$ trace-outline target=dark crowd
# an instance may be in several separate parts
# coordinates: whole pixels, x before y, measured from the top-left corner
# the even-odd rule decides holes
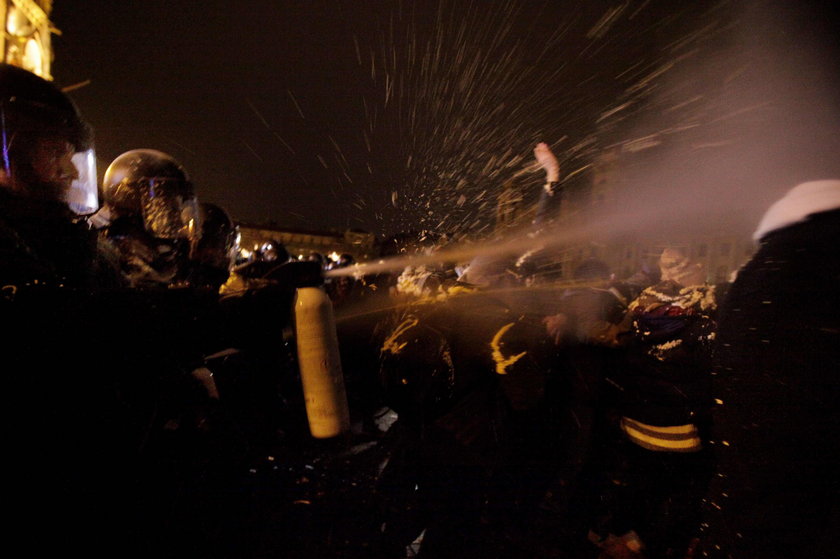
[[[834,557],[840,520],[840,411],[837,373],[840,369],[840,180],[810,176],[770,207],[755,230],[756,251],[731,280],[716,285],[684,246],[662,246],[646,267],[623,279],[598,259],[583,260],[563,282],[548,223],[563,200],[558,161],[543,142],[533,152],[547,178],[527,236],[535,249],[512,254],[488,250],[459,262],[449,256],[447,239],[433,234],[396,236],[383,246],[382,261],[413,257],[400,269],[371,272],[347,253],[334,261],[319,253],[296,259],[277,241],[243,259],[234,221],[224,208],[200,200],[184,166],[163,151],[130,149],[110,163],[100,184],[92,167],[93,133],[70,98],[51,83],[16,67],[0,64],[2,166],[0,170],[0,266],[4,389],[6,545],[26,556],[259,558],[263,557],[641,559]]]

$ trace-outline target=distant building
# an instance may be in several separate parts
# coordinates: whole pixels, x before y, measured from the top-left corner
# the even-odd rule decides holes
[[[52,9],[53,0],[0,0],[0,18],[3,23],[3,32],[0,36],[0,50],[4,62],[26,69],[48,80],[52,80],[51,69],[53,54],[51,43],[51,35],[60,33],[52,24],[49,19]]]
[[[750,236],[719,232],[695,236],[687,238],[683,237],[670,238],[659,236],[625,236],[621,241],[589,251],[595,256],[605,261],[618,277],[626,277],[638,271],[644,264],[655,267],[662,250],[668,246],[680,246],[694,259],[704,264],[707,271],[707,281],[711,283],[721,283],[727,281],[750,257],[756,248]],[[623,188],[620,164],[623,158],[640,157],[633,149],[628,152],[626,148],[620,152],[616,149],[607,151],[594,162],[591,185],[591,199],[593,205],[608,204],[613,200],[612,191]],[[655,157],[657,153],[653,151],[646,157]]]
[[[341,233],[335,232],[311,231],[262,225],[238,224],[241,237],[240,245],[244,251],[253,251],[257,249],[263,244],[270,241],[278,242],[284,246],[291,256],[298,258],[307,257],[313,253],[318,253],[326,257],[332,253],[341,254],[350,254],[358,261],[362,261],[378,256],[378,247],[376,238],[374,234],[358,230],[347,230]]]
[[[496,222],[495,227],[496,231],[501,231],[514,226],[526,219],[530,220],[533,213],[525,204],[525,198],[519,187],[513,181],[509,181],[502,186],[502,190],[497,200]]]
[[[678,246],[686,250],[692,259],[703,263],[707,271],[707,281],[711,283],[722,283],[731,279],[733,273],[749,260],[756,248],[751,239],[737,236],[718,235],[693,239],[686,242],[673,243],[666,239],[623,243],[615,246],[603,247],[598,252],[597,256],[605,261],[618,277],[627,277],[640,269],[643,263],[655,267],[662,250],[667,246]]]

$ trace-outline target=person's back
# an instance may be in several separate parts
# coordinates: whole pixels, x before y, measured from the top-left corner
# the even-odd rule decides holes
[[[722,306],[717,342],[715,395],[722,403],[715,412],[718,435],[725,444],[719,448],[721,475],[709,500],[717,506],[710,509],[707,547],[711,554],[722,552],[733,557],[827,557],[836,554],[835,538],[839,524],[840,482],[836,473],[840,463],[840,410],[837,405],[840,394],[840,264],[836,242],[840,237],[840,181],[821,181],[801,184],[770,208],[754,237],[762,243],[753,257],[738,273]]]

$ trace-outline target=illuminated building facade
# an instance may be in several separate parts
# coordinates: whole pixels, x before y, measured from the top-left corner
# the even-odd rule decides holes
[[[756,247],[749,236],[721,231],[720,233],[671,238],[626,234],[618,241],[599,246],[574,247],[571,257],[578,262],[587,257],[596,257],[606,262],[618,277],[627,277],[638,271],[643,264],[656,269],[661,251],[668,246],[681,248],[694,260],[705,265],[708,283],[724,283],[750,258]],[[632,153],[606,150],[595,162],[590,183],[589,202],[593,208],[612,201],[612,191],[626,187],[622,182],[620,167],[622,157],[633,157]]]
[[[52,9],[52,0],[0,0],[0,18],[3,22],[3,33],[0,39],[0,49],[4,62],[26,69],[48,80],[52,80],[51,69],[53,54],[51,43],[51,36],[58,33],[49,19]]]
[[[375,235],[364,231],[348,230],[341,233],[317,231],[310,231],[239,224],[239,230],[241,235],[240,244],[243,251],[252,251],[256,250],[265,243],[274,241],[283,245],[292,257],[299,258],[306,258],[314,252],[326,257],[333,253],[339,254],[350,254],[358,261],[363,261],[379,255]]]

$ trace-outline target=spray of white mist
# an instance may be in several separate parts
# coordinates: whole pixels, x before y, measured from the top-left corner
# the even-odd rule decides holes
[[[463,25],[448,17],[442,5],[435,34],[425,46],[410,34],[405,61],[395,43],[383,55],[389,104],[398,118],[409,114],[407,161],[411,181],[393,191],[392,204],[420,209],[423,219],[412,228],[477,233],[472,240],[490,237],[495,202],[506,179],[526,178],[538,190],[542,177],[533,164],[531,139],[548,140],[562,164],[573,215],[575,210],[573,178],[594,170],[604,178],[604,203],[588,209],[584,219],[562,221],[535,240],[519,231],[488,243],[458,244],[432,256],[415,255],[368,264],[370,273],[443,259],[462,262],[480,254],[510,255],[548,246],[647,238],[664,244],[702,235],[749,235],[768,206],[799,182],[840,176],[840,113],[838,67],[830,30],[819,29],[820,14],[797,2],[723,1],[686,13],[658,16],[641,25],[649,3],[636,10],[609,5],[600,17],[577,10],[569,20],[556,22],[557,31],[533,54],[539,60],[558,58],[547,75],[536,66],[521,66],[529,51],[522,43],[501,52],[497,45],[512,38],[512,22],[529,4],[511,4],[502,12],[494,35],[492,17],[470,1]],[[682,31],[637,59],[610,60],[611,56],[679,21]],[[579,52],[570,51],[565,40],[574,35],[575,26],[588,30]],[[531,96],[516,104],[517,89],[507,84],[541,84]],[[470,51],[469,63],[444,65],[450,43],[460,57]],[[615,94],[588,113],[592,100],[604,98],[604,92],[590,89],[598,84]],[[561,130],[578,131],[581,137],[560,136]],[[420,168],[436,168],[435,173],[417,172]],[[478,80],[482,75],[493,76],[493,82]]]
[[[747,2],[728,25],[722,25],[681,57],[676,47],[672,66],[661,76],[657,87],[647,100],[634,129],[613,147],[626,154],[643,140],[652,147],[625,158],[616,171],[615,202],[621,211],[605,217],[605,226],[620,235],[635,230],[664,238],[729,233],[740,235],[753,231],[766,207],[799,182],[840,177],[840,101],[836,54],[814,24],[819,14],[782,3]]]

